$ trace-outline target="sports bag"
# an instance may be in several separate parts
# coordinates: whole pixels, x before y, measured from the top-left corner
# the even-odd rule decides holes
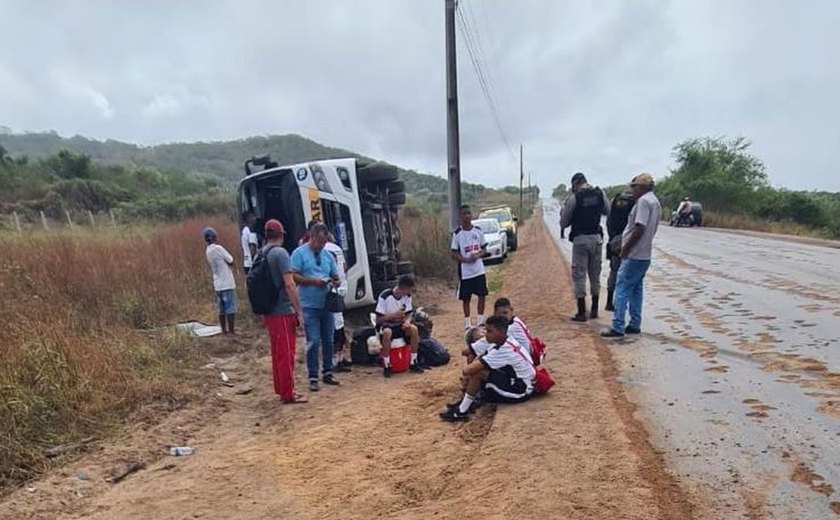
[[[447,364],[450,360],[451,356],[445,347],[435,338],[428,337],[420,340],[418,348],[418,359],[419,363],[431,366],[441,366]]]
[[[534,366],[535,371],[534,388],[534,393],[539,395],[547,393],[555,384],[555,382],[546,368],[542,366]],[[511,345],[515,352],[528,362],[528,358],[521,352],[521,347]]]
[[[514,316],[514,321],[518,321],[521,327],[525,333],[531,345],[531,356],[535,367],[541,366],[546,354],[546,345],[539,337],[532,336],[528,328],[520,318]]]
[[[268,314],[277,302],[280,290],[273,282],[270,273],[270,267],[268,261],[268,255],[271,250],[279,246],[271,245],[258,252],[252,262],[252,266],[246,279],[248,297],[251,308],[254,314],[260,315],[264,315]]]

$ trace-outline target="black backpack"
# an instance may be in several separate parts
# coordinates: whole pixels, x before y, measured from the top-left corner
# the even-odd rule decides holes
[[[259,315],[267,315],[276,304],[279,296],[280,289],[272,281],[268,259],[268,253],[277,245],[271,245],[260,251],[253,260],[251,269],[246,279],[248,297],[253,313]]]
[[[431,337],[420,339],[418,351],[418,360],[421,364],[425,364],[431,366],[441,366],[447,364],[450,360],[450,355],[446,348],[436,339]]]

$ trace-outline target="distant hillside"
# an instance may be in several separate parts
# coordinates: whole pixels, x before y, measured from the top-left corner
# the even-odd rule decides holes
[[[0,125],[0,214],[20,213],[28,220],[36,219],[39,211],[44,211],[49,218],[61,219],[68,211],[83,214],[88,211],[96,213],[117,209],[123,214],[142,218],[174,220],[197,214],[230,213],[233,206],[232,187],[242,177],[244,161],[253,156],[268,153],[281,164],[286,164],[341,157],[356,157],[370,161],[374,160],[349,151],[325,146],[297,135],[252,137],[233,141],[165,144],[145,147],[113,140],[99,141],[79,136],[64,138],[54,132],[17,134]],[[441,211],[448,199],[446,178],[398,168],[413,207],[434,212]],[[478,205],[513,204],[518,201],[518,188],[490,189],[478,184],[462,183],[462,195],[465,202]]]
[[[54,155],[63,149],[89,156],[95,162],[109,165],[133,165],[151,166],[163,171],[175,171],[191,173],[200,177],[217,179],[224,184],[233,184],[243,176],[243,162],[252,156],[269,153],[280,165],[328,158],[357,157],[372,160],[350,151],[329,147],[295,134],[251,137],[237,140],[227,141],[165,144],[145,147],[113,140],[99,141],[79,136],[65,138],[54,132],[44,133],[7,133],[0,133],[0,144],[14,159],[26,155],[31,159],[43,159]],[[408,191],[424,201],[433,194],[441,195],[446,192],[447,182],[444,178],[401,169],[402,179],[406,182]],[[466,196],[483,191],[483,186],[467,183],[463,183],[463,189]]]

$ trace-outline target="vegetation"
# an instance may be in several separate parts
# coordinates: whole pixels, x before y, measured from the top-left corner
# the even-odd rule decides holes
[[[687,196],[702,203],[706,211],[719,214],[740,216],[742,221],[749,219],[768,225],[772,223],[794,224],[822,235],[833,237],[840,236],[840,194],[794,191],[772,187],[769,183],[765,167],[761,160],[749,152],[750,143],[745,139],[702,138],[685,141],[673,148],[677,166],[670,175],[657,184],[657,193],[666,209],[675,207],[683,197]]]
[[[162,171],[150,166],[127,165],[106,165],[95,162],[89,156],[66,150],[40,159],[30,160],[28,156],[12,157],[0,146],[0,213],[17,212],[31,221],[40,210],[53,219],[65,219],[65,212],[106,212],[112,209],[118,209],[128,216],[167,219],[181,219],[199,214],[214,214],[230,212],[233,205],[232,192],[215,179],[197,177],[182,171]]]
[[[773,187],[769,182],[765,167],[761,160],[749,152],[750,142],[743,138],[699,138],[682,142],[673,149],[677,167],[657,183],[656,192],[664,208],[663,217],[667,218],[685,196],[703,204],[705,225],[792,234],[811,234],[833,238],[840,237],[840,193],[795,191]],[[626,188],[622,185],[604,187],[611,198]],[[562,184],[555,188],[553,195],[560,199],[566,188]]]
[[[185,337],[153,329],[190,317],[213,319],[213,292],[199,231],[208,221],[192,220],[155,229],[83,230],[28,234],[25,238],[12,234],[0,234],[0,282],[6,298],[0,310],[0,343],[3,347],[0,371],[0,488],[26,480],[48,465],[42,450],[100,433],[142,404],[156,403],[168,410],[190,396],[180,383],[186,370],[200,366],[195,346]],[[210,221],[219,231],[222,242],[233,245],[238,243],[236,229],[228,221]]]

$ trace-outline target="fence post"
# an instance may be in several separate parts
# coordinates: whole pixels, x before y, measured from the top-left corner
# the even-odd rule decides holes
[[[70,215],[69,210],[65,209],[65,213],[68,224],[68,228],[73,229],[73,223]]]
[[[88,210],[87,212],[89,217],[91,228],[95,227],[95,220],[93,214],[91,210]]]
[[[116,228],[116,221],[114,211],[112,208],[110,211],[109,209],[111,224],[112,227]]]
[[[20,234],[22,231],[20,223],[19,216],[16,211],[14,213],[13,211],[14,220],[17,232]]]
[[[47,231],[50,229],[49,228],[46,217],[43,211],[40,211],[40,215],[43,227],[45,228],[43,229]]]

